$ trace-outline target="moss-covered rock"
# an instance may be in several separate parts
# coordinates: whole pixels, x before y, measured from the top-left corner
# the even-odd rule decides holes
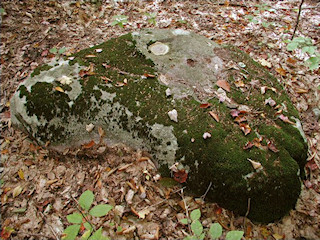
[[[74,60],[60,60],[39,69],[19,87],[11,101],[12,123],[25,131],[42,146],[49,141],[52,147],[62,150],[66,147],[75,146],[99,138],[98,127],[104,128],[106,139],[112,143],[122,143],[149,151],[158,163],[161,172],[166,175],[173,164],[179,163],[178,168],[173,167],[175,178],[183,183],[188,172],[186,184],[194,194],[203,195],[210,185],[206,198],[243,215],[248,211],[248,203],[250,203],[249,217],[255,221],[268,222],[280,218],[293,208],[300,193],[300,177],[306,158],[307,149],[297,112],[279,82],[262,67],[245,54],[232,46],[220,46],[202,36],[179,29],[177,30],[145,30],[120,37],[81,51],[73,56]],[[86,131],[87,124],[92,124],[96,127],[90,132]]]

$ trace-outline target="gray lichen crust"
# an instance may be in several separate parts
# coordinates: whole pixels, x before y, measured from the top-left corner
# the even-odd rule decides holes
[[[247,211],[249,198],[250,202],[249,218],[257,221],[268,222],[280,218],[293,208],[300,193],[300,173],[305,163],[307,149],[299,127],[299,116],[279,82],[246,54],[231,46],[222,47],[202,36],[183,30],[144,30],[116,38],[91,48],[80,51],[74,55],[74,60],[61,60],[39,68],[20,86],[11,101],[12,123],[27,132],[29,136],[42,145],[50,141],[50,147],[62,150],[66,147],[74,147],[99,138],[98,126],[105,131],[106,140],[111,144],[124,143],[133,147],[147,150],[159,164],[159,168],[163,175],[169,173],[168,167],[179,161],[188,173],[187,185],[194,194],[201,195],[211,186],[206,198],[244,215]],[[86,126],[94,125],[93,131],[87,131]]]

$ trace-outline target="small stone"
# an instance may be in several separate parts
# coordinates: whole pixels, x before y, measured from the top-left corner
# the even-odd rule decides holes
[[[177,109],[174,109],[168,112],[169,119],[170,118],[172,121],[177,122],[178,122],[177,116],[178,118],[178,114],[176,110]]]
[[[203,137],[204,139],[211,138],[211,134],[207,132],[206,131],[203,135]]]
[[[167,97],[168,97],[172,95],[171,91],[168,87],[165,92]]]
[[[90,124],[86,125],[86,131],[89,132],[90,132],[94,129],[95,125],[94,126],[91,122]]]

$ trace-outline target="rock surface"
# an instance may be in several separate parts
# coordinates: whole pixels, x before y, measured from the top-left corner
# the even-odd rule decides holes
[[[60,60],[36,69],[33,73],[18,89],[11,101],[12,123],[26,132],[42,146],[50,141],[50,147],[62,151],[67,147],[77,147],[92,140],[99,141],[99,128],[105,131],[105,139],[111,144],[122,143],[149,151],[157,162],[163,175],[169,174],[169,166],[176,180],[184,182],[194,194],[203,195],[210,186],[206,198],[243,215],[248,212],[252,220],[267,222],[280,218],[293,208],[300,193],[300,172],[306,160],[307,149],[298,115],[285,92],[277,80],[262,67],[245,54],[231,46],[222,47],[204,37],[182,30],[145,30],[126,35],[76,53],[73,60]]]

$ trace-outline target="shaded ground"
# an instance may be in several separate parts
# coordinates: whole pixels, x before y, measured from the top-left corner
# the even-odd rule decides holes
[[[67,225],[66,216],[76,210],[76,200],[85,190],[90,189],[95,193],[97,203],[105,202],[117,206],[118,211],[113,211],[104,218],[93,220],[96,227],[103,226],[110,237],[122,239],[137,237],[141,239],[182,239],[189,231],[188,227],[179,223],[178,219],[184,218],[189,210],[201,208],[203,226],[207,227],[213,222],[218,222],[227,230],[243,230],[247,239],[320,239],[320,193],[319,160],[320,140],[318,116],[314,113],[313,109],[319,109],[320,97],[317,88],[320,84],[319,70],[311,72],[306,66],[302,65],[305,55],[300,52],[288,52],[283,40],[290,38],[294,28],[297,12],[292,9],[297,8],[300,1],[265,2],[277,10],[273,13],[254,6],[254,1],[226,5],[223,0],[221,4],[215,4],[205,1],[130,3],[106,3],[102,5],[83,2],[55,1],[2,1],[1,6],[6,12],[2,14],[1,31],[1,140],[1,229],[15,229],[9,239],[59,239],[63,230]],[[143,14],[157,12],[156,23],[159,28],[181,28],[190,30],[210,38],[219,43],[233,43],[259,61],[264,60],[271,64],[270,70],[285,86],[293,102],[301,114],[303,128],[306,133],[310,150],[302,193],[295,210],[278,222],[266,225],[255,224],[215,205],[193,198],[184,193],[182,186],[163,187],[152,161],[148,160],[148,154],[123,147],[110,148],[102,144],[89,149],[73,150],[62,156],[55,156],[38,147],[21,133],[11,128],[9,100],[20,82],[24,80],[36,66],[49,61],[54,55],[48,51],[53,47],[66,47],[65,55],[102,42],[109,39],[140,28],[154,27]],[[305,3],[297,35],[312,38],[315,45],[319,44],[320,28],[320,13],[315,1]],[[110,25],[112,16],[120,14],[129,16],[128,23],[124,28]],[[244,16],[252,15],[258,10],[260,14],[256,17],[257,23],[250,23]],[[275,26],[264,27],[260,22],[275,22]],[[145,218],[138,217],[140,210],[146,213]],[[119,225],[123,229],[117,232]],[[93,155],[97,159],[89,159]]]

